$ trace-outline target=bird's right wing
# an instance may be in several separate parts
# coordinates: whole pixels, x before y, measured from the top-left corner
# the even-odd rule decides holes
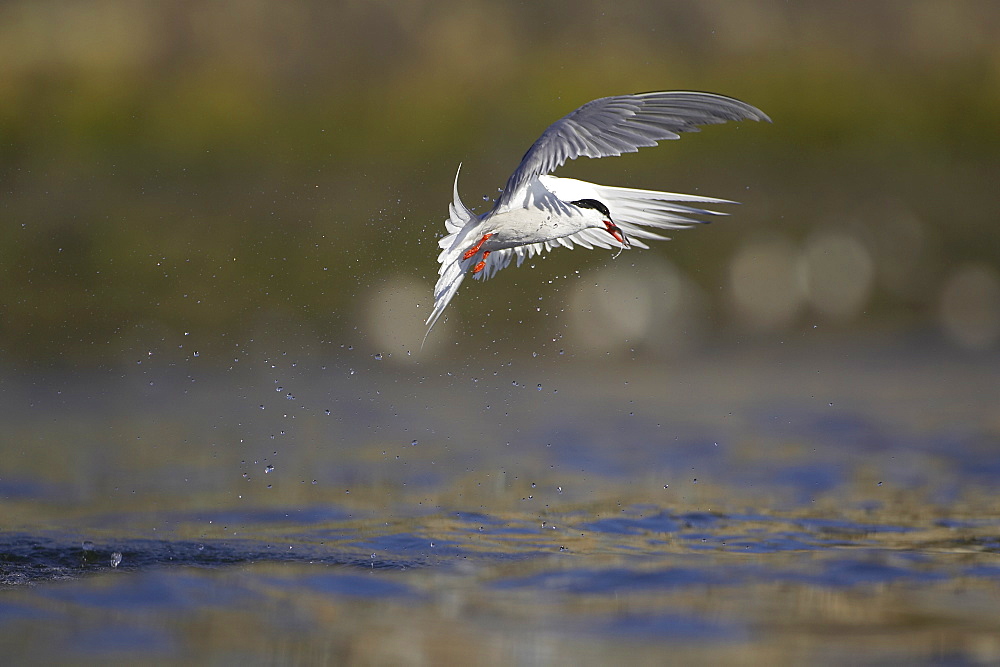
[[[697,218],[727,215],[721,212],[706,209],[690,204],[737,204],[733,201],[712,197],[601,185],[584,181],[546,175],[539,178],[541,184],[562,200],[596,199],[608,207],[613,220],[630,239],[662,240],[668,238],[647,229],[682,229],[693,225],[709,222]],[[588,229],[568,237],[569,240],[597,238],[602,241],[609,240],[614,248],[618,245],[605,231],[597,229]],[[648,247],[643,244],[637,242],[638,247]]]
[[[573,201],[584,199],[596,199],[607,206],[615,223],[622,229],[634,247],[649,248],[643,240],[670,240],[653,230],[678,229],[709,222],[698,218],[727,215],[720,212],[697,207],[690,204],[736,204],[730,200],[711,197],[600,185],[584,181],[543,175],[536,183],[560,200]],[[572,249],[576,247],[618,249],[623,246],[603,229],[589,228],[568,236],[492,252],[484,269],[476,278],[489,278],[516,258],[518,266],[531,257],[561,247]]]
[[[596,158],[619,155],[658,144],[660,140],[679,139],[679,133],[697,131],[699,126],[742,120],[770,121],[767,115],[755,107],[733,98],[702,92],[672,91],[606,97],[589,102],[549,126],[527,152],[507,183],[496,204],[497,208],[509,205],[520,189],[534,177],[550,173],[567,161],[582,156]]]

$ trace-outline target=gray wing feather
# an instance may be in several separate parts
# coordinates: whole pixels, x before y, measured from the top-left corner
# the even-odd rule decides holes
[[[549,126],[527,152],[507,183],[494,208],[506,206],[518,190],[534,177],[550,173],[567,161],[582,156],[597,158],[618,155],[657,145],[659,141],[680,138],[678,133],[697,131],[699,126],[742,120],[770,121],[766,114],[754,107],[736,99],[709,93],[672,91],[606,97],[589,102]]]

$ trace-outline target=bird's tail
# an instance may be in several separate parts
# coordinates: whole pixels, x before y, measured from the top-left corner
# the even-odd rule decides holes
[[[468,224],[478,218],[461,200],[458,189],[458,180],[461,168],[460,164],[454,181],[453,201],[449,206],[449,217],[445,222],[447,234],[439,240],[440,251],[438,258],[440,264],[439,277],[434,289],[434,303],[432,311],[425,323],[428,327],[421,345],[425,342],[431,330],[457,291],[465,276],[467,266],[471,260],[463,260],[462,256],[466,238],[472,226]]]

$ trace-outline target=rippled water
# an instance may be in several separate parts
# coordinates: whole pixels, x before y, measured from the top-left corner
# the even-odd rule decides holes
[[[934,348],[810,347],[733,350],[671,362],[622,361],[588,364],[561,354],[483,355],[456,365],[396,366],[390,356],[335,347],[321,360],[250,355],[226,373],[192,359],[100,373],[8,377],[3,381],[4,461],[0,474],[0,648],[18,662],[151,660],[156,661],[403,664],[718,661],[742,663],[990,663],[1000,660],[1000,369],[996,355],[965,357]]]

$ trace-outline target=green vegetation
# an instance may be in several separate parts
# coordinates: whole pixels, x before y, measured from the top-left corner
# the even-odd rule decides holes
[[[195,338],[202,349],[224,351],[273,323],[326,340],[353,334],[359,297],[386,274],[405,274],[433,284],[435,251],[456,165],[465,160],[462,189],[469,204],[495,191],[545,124],[594,96],[653,89],[705,89],[745,99],[771,114],[774,126],[721,127],[621,161],[569,165],[566,172],[609,182],[731,197],[745,203],[731,220],[657,249],[712,294],[711,311],[720,323],[733,325],[719,291],[734,253],[748,240],[768,232],[797,242],[832,226],[854,235],[868,247],[879,275],[864,317],[840,324],[858,327],[923,327],[934,322],[940,283],[961,263],[1000,264],[1000,207],[995,192],[1000,161],[1000,5],[988,3],[658,3],[500,5],[489,3],[50,2],[7,2],[0,6],[0,357],[4,363],[110,365]],[[896,271],[891,234],[897,220],[915,221],[917,262]],[[562,276],[598,254],[555,253],[544,269]],[[501,297],[459,299],[453,307],[480,319]],[[527,312],[538,288],[521,287],[510,298]],[[535,284],[540,275],[500,275],[508,286]]]

